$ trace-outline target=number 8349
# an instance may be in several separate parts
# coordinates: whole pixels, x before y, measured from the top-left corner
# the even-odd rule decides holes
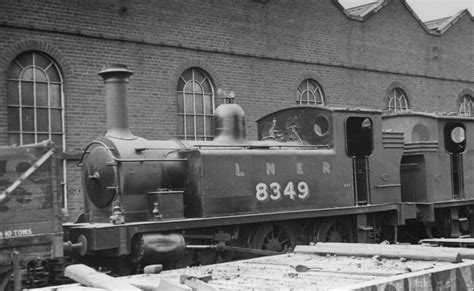
[[[309,198],[309,188],[307,183],[303,181],[299,182],[295,185],[291,180],[287,185],[283,187],[280,183],[273,182],[269,184],[263,183],[258,183],[256,186],[256,199],[261,202],[271,200],[277,201],[282,199],[285,197],[292,200],[299,199],[305,199]]]

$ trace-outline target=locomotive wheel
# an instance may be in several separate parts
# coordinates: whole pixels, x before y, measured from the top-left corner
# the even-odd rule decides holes
[[[251,247],[257,249],[267,250],[271,251],[282,252],[293,249],[296,244],[297,236],[296,228],[286,224],[266,224],[258,226],[253,235],[251,241]]]
[[[355,242],[355,238],[354,233],[351,226],[350,220],[343,219],[339,218],[330,218],[322,221],[322,223],[315,230],[315,234],[313,240],[315,242]]]

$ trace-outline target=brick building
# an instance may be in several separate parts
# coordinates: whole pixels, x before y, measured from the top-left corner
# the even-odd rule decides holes
[[[246,113],[248,138],[256,138],[255,120],[267,113],[284,107],[304,104],[351,107],[367,107],[390,110],[447,111],[471,115],[474,92],[474,20],[467,10],[445,19],[423,23],[403,0],[386,0],[346,10],[335,0],[120,0],[25,0],[19,1],[1,0],[0,9],[0,144],[37,142],[48,137],[63,146],[66,169],[65,190],[69,221],[75,219],[82,208],[82,194],[77,157],[88,142],[105,132],[105,105],[103,83],[97,74],[106,64],[121,63],[136,73],[131,78],[129,94],[129,109],[131,129],[134,134],[151,139],[186,138],[212,139],[209,120],[214,108],[221,102],[218,92],[232,92]],[[194,97],[196,106],[189,106]]]

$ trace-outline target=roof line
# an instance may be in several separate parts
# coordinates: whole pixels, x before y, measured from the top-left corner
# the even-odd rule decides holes
[[[400,1],[403,5],[415,19],[425,32],[428,34],[436,36],[441,36],[457,23],[462,18],[466,15],[470,16],[470,20],[474,22],[474,16],[466,9],[461,10],[453,16],[446,17],[447,21],[441,25],[432,29],[429,28],[427,24],[437,20],[426,21],[428,22],[423,22],[405,0],[378,0],[378,4],[373,7],[361,15],[352,14],[348,11],[354,8],[345,9],[339,1],[340,0],[332,0],[333,4],[340,9],[340,10],[345,16],[351,20],[362,22],[368,19],[374,15],[393,1]]]

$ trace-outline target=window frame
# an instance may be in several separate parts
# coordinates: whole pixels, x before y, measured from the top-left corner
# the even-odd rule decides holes
[[[178,138],[186,140],[212,140],[214,136],[212,125],[212,121],[215,110],[215,86],[213,80],[207,72],[201,68],[197,67],[190,67],[181,73],[177,82],[176,93],[178,100]],[[187,111],[189,108],[187,102],[187,97],[191,96],[192,102],[192,111]],[[188,117],[192,117],[192,130],[188,130]],[[202,108],[197,108],[197,98],[200,98],[200,103],[202,104]],[[198,118],[202,118],[202,128],[199,128],[198,123]],[[210,112],[206,112],[206,107],[209,106]],[[210,104],[206,103],[206,99],[210,99]],[[188,88],[191,88],[191,92],[189,92]],[[199,81],[198,77],[203,79]],[[201,90],[195,90],[199,88]]]
[[[33,135],[33,143],[37,143],[42,141],[39,137],[47,135],[48,139],[61,141],[60,151],[64,152],[66,148],[65,117],[65,105],[64,82],[63,75],[58,63],[50,56],[43,52],[35,50],[29,50],[18,54],[10,63],[7,72],[7,125],[8,144],[12,144],[11,139],[13,135],[18,135],[18,141],[20,146],[31,142],[25,140],[25,134]],[[63,208],[67,209],[68,205],[67,196],[67,167],[66,160],[62,160],[62,190]],[[22,114],[24,109],[28,109],[33,110],[33,130],[25,130],[23,127],[23,118]],[[33,104],[23,104],[23,100],[26,96],[22,95],[22,84],[31,83]],[[39,130],[38,111],[47,109],[47,130]],[[46,85],[46,105],[41,105],[38,101],[41,97],[38,91],[39,84]],[[12,130],[11,127],[12,118],[10,109],[17,108],[18,116],[16,116],[18,125],[18,130]],[[60,119],[60,130],[53,130],[53,121],[55,120],[52,115],[53,110],[60,113],[54,117]],[[56,100],[59,106],[52,106],[53,94],[52,85],[58,86]],[[32,80],[25,78],[25,74],[29,70],[33,71]],[[51,69],[55,71],[51,73],[58,79],[52,81],[47,71]],[[44,80],[37,79],[36,72],[40,71],[44,75]],[[10,83],[17,87],[13,94],[10,90]],[[29,59],[27,58],[31,58],[31,62],[19,63]],[[16,98],[17,104],[10,102]],[[58,139],[52,137],[57,135]],[[48,65],[41,66],[41,63]]]
[[[324,93],[320,84],[316,80],[308,78],[299,83],[297,90],[297,98],[296,102],[298,105],[317,106],[325,106],[325,102],[326,104]],[[309,89],[311,84],[314,89]],[[306,94],[306,100],[302,100]],[[310,100],[309,96],[312,96],[312,100]]]
[[[459,105],[459,109],[458,111],[459,115],[463,116],[472,117],[473,108],[474,100],[473,96],[472,96],[469,94],[465,94],[460,98]]]
[[[401,88],[399,87],[393,87],[387,95],[387,105],[386,110],[392,112],[401,112],[408,111],[410,108],[408,97],[407,93]],[[397,95],[398,92],[398,97]]]

